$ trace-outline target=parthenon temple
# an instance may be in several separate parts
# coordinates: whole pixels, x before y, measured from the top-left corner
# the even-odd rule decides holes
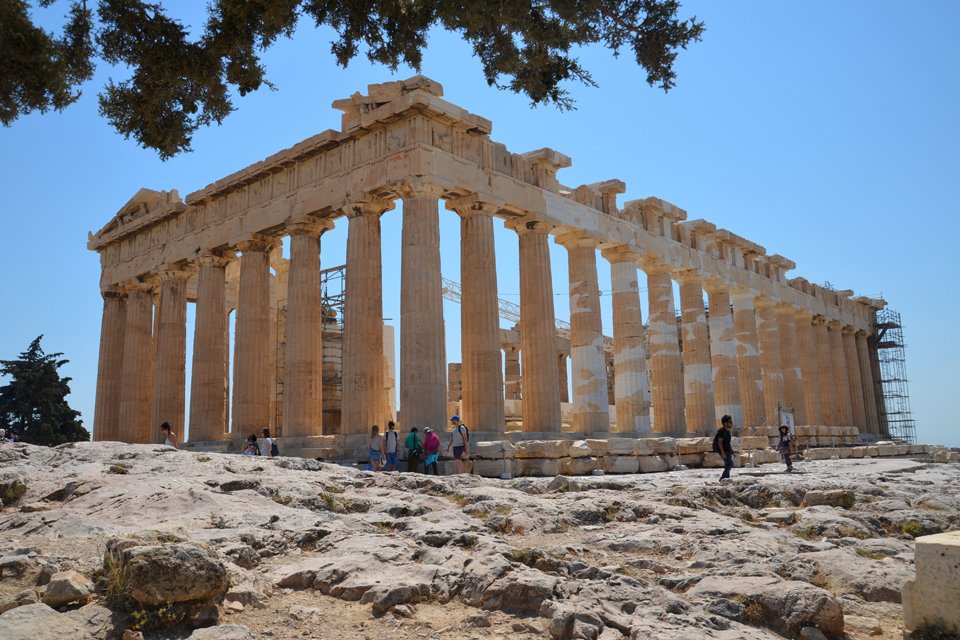
[[[181,198],[176,191],[140,190],[88,243],[101,256],[103,309],[93,438],[140,443],[159,442],[162,421],[192,442],[231,441],[270,425],[285,438],[322,438],[330,446],[349,447],[363,443],[371,425],[397,419],[402,429],[446,428],[452,398],[472,432],[496,438],[575,433],[587,438],[710,435],[724,413],[746,430],[775,426],[781,411],[791,411],[797,424],[855,428],[860,435],[883,437],[882,396],[872,338],[883,301],[821,286],[786,274],[797,267],[788,259],[655,197],[622,200],[627,185],[615,178],[570,188],[557,179],[572,159],[549,148],[516,154],[491,138],[492,123],[443,99],[439,83],[417,75],[409,80],[378,84],[332,104],[343,113],[341,131],[327,130]],[[456,395],[448,387],[439,228],[440,204],[460,217],[461,353]],[[381,220],[383,215],[402,215],[400,358],[394,377],[392,333],[384,324]],[[320,237],[337,224],[348,225],[342,319],[331,318],[322,295]],[[549,237],[568,251],[570,309],[564,355],[558,348]],[[496,270],[519,271],[519,323],[501,329]],[[494,217],[517,235],[519,265],[496,259]],[[186,409],[187,304],[195,304],[188,416]],[[612,341],[602,333],[600,296],[603,289],[612,289]],[[640,271],[645,273],[648,323],[641,316]],[[611,283],[598,282],[598,259],[610,262]],[[337,367],[337,388],[324,384],[325,369]],[[337,341],[326,339],[325,324],[337,325]],[[341,351],[337,364],[324,355],[325,347]],[[334,394],[339,414],[324,411]],[[565,357],[570,357],[569,399]],[[275,383],[282,369],[282,395]]]

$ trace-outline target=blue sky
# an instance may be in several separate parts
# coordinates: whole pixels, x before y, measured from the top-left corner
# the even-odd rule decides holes
[[[622,200],[657,196],[785,256],[799,265],[791,274],[865,295],[883,295],[903,317],[912,405],[920,441],[960,445],[960,424],[948,400],[955,392],[960,304],[954,249],[960,229],[957,189],[960,184],[960,40],[955,35],[960,3],[948,0],[913,3],[850,1],[685,3],[682,12],[706,21],[705,39],[677,58],[678,86],[668,94],[649,87],[629,54],[615,60],[601,47],[583,50],[581,59],[600,87],[568,86],[578,103],[575,112],[531,107],[525,98],[487,87],[471,49],[451,33],[433,33],[421,71],[443,85],[447,99],[493,121],[493,137],[516,153],[547,146],[573,157],[573,165],[558,176],[568,186],[618,177],[628,185]],[[197,133],[193,152],[166,162],[113,132],[97,114],[96,93],[108,77],[123,78],[125,72],[102,66],[78,103],[61,113],[33,114],[0,131],[3,199],[0,216],[3,315],[0,324],[0,358],[13,358],[42,332],[46,351],[63,351],[71,361],[65,373],[73,377],[71,403],[92,424],[101,310],[98,257],[85,249],[87,232],[97,230],[141,187],[189,193],[324,129],[339,128],[339,114],[329,104],[371,84],[408,77],[412,69],[389,70],[358,59],[345,70],[336,66],[329,52],[330,33],[304,25],[293,40],[280,41],[264,58],[276,89],[236,99],[238,110],[221,125]],[[517,245],[515,235],[497,228],[501,296],[517,302]],[[459,281],[459,225],[454,213],[441,213],[443,275]],[[557,316],[567,318],[566,251],[552,247]],[[385,267],[399,266],[399,209],[383,218]],[[325,235],[321,259],[326,267],[344,262],[345,224]],[[399,319],[399,268],[385,269],[385,316]],[[446,304],[448,360],[459,361],[459,307]],[[186,23],[199,25],[204,16],[191,9],[181,15]],[[600,259],[601,289],[609,290],[609,271]],[[604,297],[604,327],[610,333],[610,297]],[[53,25],[63,6],[42,13]]]

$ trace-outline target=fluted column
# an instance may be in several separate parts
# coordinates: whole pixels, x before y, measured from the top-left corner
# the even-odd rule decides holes
[[[270,365],[272,357],[270,324],[270,279],[269,254],[276,241],[266,236],[256,235],[249,240],[239,243],[238,247],[241,252],[238,302],[235,326],[236,339],[233,380],[234,386],[232,407],[233,431],[242,435],[248,435],[270,425],[270,413],[272,382],[270,375]]]
[[[496,263],[493,217],[498,208],[495,204],[474,198],[446,202],[446,207],[457,212],[461,221],[461,290],[462,416],[468,426],[479,431],[501,433],[505,430],[503,381],[500,339]]]
[[[794,308],[790,304],[782,303],[775,306],[778,333],[780,344],[780,351],[781,369],[783,373],[784,399],[786,409],[793,409],[796,424],[808,424],[806,416],[803,394],[803,378],[798,343],[798,330],[796,325]]]
[[[123,351],[123,386],[120,404],[119,437],[121,441],[133,443],[149,443],[153,441],[151,431],[152,409],[152,374],[154,366],[153,353],[153,283],[137,283],[128,286],[126,317]]]
[[[334,226],[330,220],[311,220],[288,225],[287,229],[290,235],[290,259],[287,288],[286,335],[283,400],[284,422],[284,435],[290,437],[319,435],[323,434],[322,421],[322,331],[320,273],[320,235]]]
[[[756,301],[757,325],[763,386],[764,411],[767,425],[775,425],[778,420],[778,406],[788,408],[785,402],[784,379],[780,347],[777,316],[773,302],[766,298],[760,298]]]
[[[873,376],[866,333],[860,329],[855,336],[858,361],[863,394],[867,433],[880,434],[880,428]]]
[[[817,358],[819,375],[818,379],[823,409],[823,424],[830,426],[839,426],[839,411],[833,360],[831,353],[831,343],[826,318],[822,316],[815,316],[814,321],[814,333],[816,341]]]
[[[820,372],[818,354],[816,330],[813,323],[813,314],[802,310],[795,313],[800,363],[802,370],[802,387],[806,417],[806,425],[825,425],[823,403],[820,382]]]
[[[828,324],[828,333],[830,341],[830,353],[833,363],[833,374],[835,383],[834,387],[837,400],[837,416],[839,425],[848,426],[853,424],[851,398],[848,389],[849,381],[845,355],[845,351],[842,339],[842,323],[833,319]]]
[[[756,427],[765,423],[763,399],[762,376],[760,362],[756,318],[753,292],[737,291],[732,296],[738,371],[741,403],[743,408],[743,427]]]
[[[669,268],[665,265],[648,262],[641,266],[648,275],[649,331],[652,409],[653,431],[661,433],[680,433],[685,431],[684,412],[684,385],[678,337],[672,280]]]
[[[102,320],[94,418],[93,439],[97,441],[115,441],[120,439],[120,406],[123,390],[123,379],[124,341],[126,318],[126,298],[122,291],[112,288],[102,292],[104,303]]]
[[[193,441],[205,441],[222,439],[227,431],[228,394],[225,381],[227,376],[228,350],[228,310],[226,304],[226,267],[230,260],[227,256],[208,254],[197,258],[199,270],[198,276],[190,402],[189,439]]]
[[[341,421],[341,434],[367,434],[372,424],[384,426],[383,391],[385,386],[383,360],[384,355],[380,215],[395,206],[389,201],[374,200],[369,202],[355,203],[343,208],[349,220],[348,232],[343,341],[343,371]]]
[[[716,430],[715,405],[709,336],[709,330],[704,306],[702,277],[694,271],[681,271],[676,274],[680,287],[682,334],[682,348],[686,428],[690,433],[710,434]]]
[[[718,281],[708,281],[704,283],[708,294],[709,316],[709,329],[711,344],[711,360],[717,421],[724,415],[731,416],[735,425],[743,425],[743,411],[740,396],[739,378],[737,365],[735,333],[728,286]]]
[[[162,442],[159,428],[162,423],[169,422],[173,432],[179,439],[183,439],[185,414],[186,374],[186,283],[194,271],[178,270],[168,270],[160,273],[160,301],[158,309],[153,402],[153,414],[151,438],[155,442]]]
[[[446,424],[446,363],[443,312],[442,283],[440,263],[438,198],[442,196],[441,189],[429,184],[405,185],[401,192],[403,203],[401,273],[401,290],[400,405],[404,429],[418,427],[421,431],[426,427],[436,428]]]
[[[570,297],[570,347],[573,396],[573,425],[575,431],[583,433],[609,431],[610,425],[607,392],[607,377],[599,298],[600,292],[597,273],[596,256],[596,241],[575,234],[559,237],[556,242],[567,248]]]
[[[866,420],[864,398],[854,331],[853,327],[845,325],[842,329],[842,338],[847,377],[847,387],[851,405],[852,424],[856,426],[861,432],[866,430]]]
[[[618,431],[629,433],[651,433],[649,380],[644,347],[644,330],[641,314],[636,257],[623,249],[610,249],[602,253],[610,261],[612,292],[614,345],[615,389],[615,405]]]
[[[557,356],[558,364],[558,389],[561,403],[570,403],[569,387],[567,371],[567,362],[568,354],[564,352],[559,352]]]
[[[520,290],[520,331],[522,362],[522,418],[524,432],[560,432],[561,418],[555,336],[555,319],[548,235],[552,225],[533,220],[515,219],[507,224],[519,234]]]
[[[520,353],[518,348],[514,345],[506,345],[503,347],[504,355],[505,383],[505,399],[510,400],[521,400],[521,382]]]

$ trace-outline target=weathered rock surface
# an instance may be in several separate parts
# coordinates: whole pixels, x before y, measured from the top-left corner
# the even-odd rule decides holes
[[[60,638],[74,640],[90,640],[94,638],[81,624],[65,614],[60,613],[43,603],[30,604],[12,609],[0,615],[0,637],[4,640],[35,640]]]
[[[167,447],[96,442],[49,449],[17,444],[0,447],[4,477],[30,478],[23,495],[0,514],[0,606],[13,606],[0,615],[0,638],[19,638],[12,629],[67,629],[47,637],[114,638],[130,627],[126,613],[108,610],[102,584],[84,607],[63,614],[30,599],[59,571],[94,577],[103,567],[104,545],[109,540],[107,555],[131,568],[129,584],[143,604],[221,599],[220,626],[167,636],[146,630],[145,640],[267,637],[277,638],[436,637],[585,638],[663,640],[686,638],[754,639],[840,637],[894,639],[900,626],[899,588],[912,571],[914,535],[960,527],[960,466],[885,459],[798,462],[798,474],[780,474],[781,465],[734,472],[733,483],[720,485],[714,470],[501,480],[361,472],[309,459],[270,460],[177,451]],[[561,445],[529,444],[556,457],[515,459],[530,474],[560,469],[625,471],[618,454],[642,447],[663,462],[639,471],[659,471],[677,456],[651,438],[641,443],[568,440]],[[853,497],[810,506],[806,497],[840,490]],[[684,443],[679,455],[702,455],[703,443]],[[490,462],[504,452],[489,450]]]
[[[73,570],[68,570],[54,574],[48,584],[42,600],[43,603],[53,608],[58,608],[65,605],[78,602],[93,594],[94,584],[85,576]]]

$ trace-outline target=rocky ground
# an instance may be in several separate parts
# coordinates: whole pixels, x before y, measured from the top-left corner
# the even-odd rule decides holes
[[[0,638],[134,638],[139,627],[146,638],[241,639],[254,638],[629,638],[634,639],[901,638],[901,585],[913,576],[913,536],[960,528],[960,466],[904,458],[798,462],[799,473],[785,474],[779,464],[735,471],[733,483],[719,484],[717,469],[620,476],[499,480],[360,472],[310,460],[189,453],[162,446],[84,443],[49,449],[19,444],[0,448],[0,626]],[[212,606],[190,618],[177,618],[165,604],[178,599],[184,608],[202,600]],[[183,620],[217,627],[193,631],[175,625]]]

